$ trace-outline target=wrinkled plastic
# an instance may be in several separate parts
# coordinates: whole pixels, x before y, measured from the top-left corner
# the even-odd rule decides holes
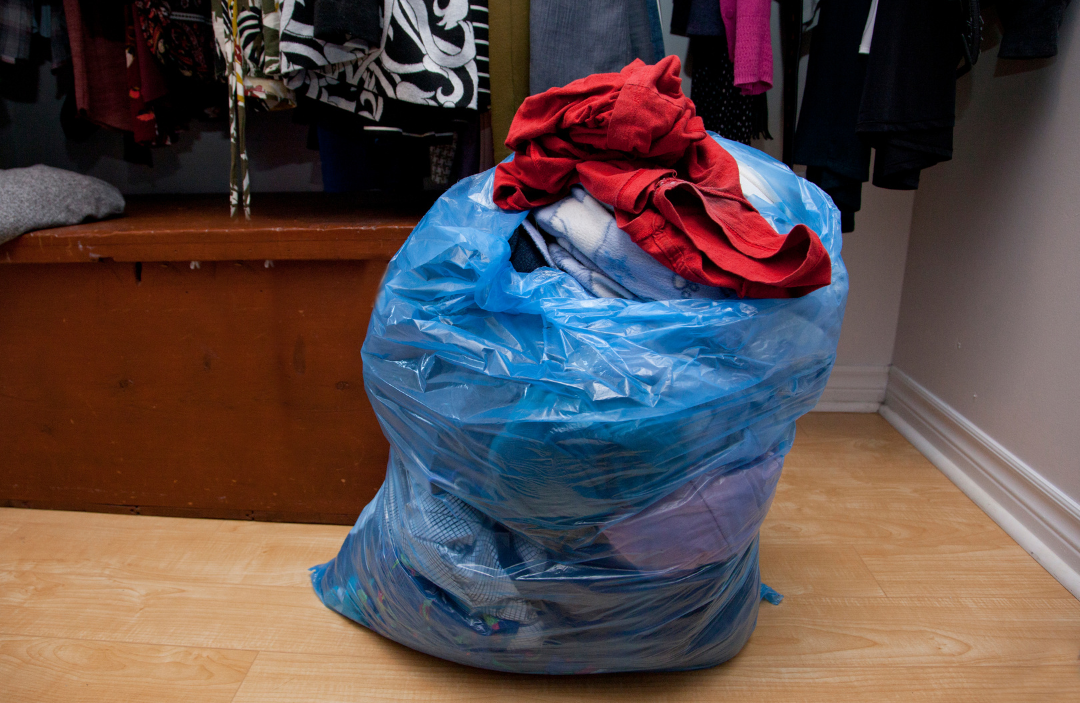
[[[313,569],[313,585],[325,605],[400,643],[448,660],[491,669],[551,674],[700,668],[721,663],[739,652],[754,628],[762,591],[758,571],[758,532],[772,499],[797,418],[815,406],[834,361],[849,281],[841,259],[840,215],[825,194],[764,153],[717,137],[739,162],[744,193],[779,232],[801,222],[818,232],[832,259],[832,285],[797,299],[672,300],[645,303],[591,297],[568,274],[545,267],[524,275],[511,268],[507,241],[527,213],[501,211],[491,201],[493,170],[457,184],[433,206],[389,265],[363,348],[365,388],[392,449],[385,483],[348,535],[336,560]]]

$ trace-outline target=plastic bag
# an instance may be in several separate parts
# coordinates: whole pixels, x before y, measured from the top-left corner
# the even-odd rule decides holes
[[[754,630],[759,600],[758,535],[795,432],[794,420],[814,407],[832,368],[849,283],[841,258],[840,214],[824,193],[760,151],[715,137],[738,160],[744,193],[781,233],[800,221],[818,232],[832,259],[832,284],[799,299],[634,301],[594,298],[567,274],[546,267],[521,275],[510,266],[508,240],[527,213],[501,211],[491,201],[493,170],[457,184],[433,206],[389,265],[363,348],[365,387],[391,448],[386,481],[347,537],[336,559],[311,571],[314,587],[325,605],[402,644],[456,662],[498,670],[551,674],[700,668],[734,657]]]

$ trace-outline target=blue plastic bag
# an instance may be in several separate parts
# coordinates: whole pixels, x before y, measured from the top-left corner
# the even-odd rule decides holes
[[[325,605],[402,644],[449,660],[497,670],[553,674],[701,668],[721,663],[738,653],[754,629],[760,595],[757,537],[794,435],[796,419],[816,405],[834,361],[849,281],[841,260],[840,214],[824,193],[760,151],[716,137],[739,162],[744,193],[780,233],[801,222],[818,232],[832,259],[832,284],[798,299],[671,300],[645,303],[593,297],[568,275],[546,267],[521,275],[510,264],[507,241],[527,213],[503,211],[492,203],[493,170],[459,183],[436,202],[389,265],[363,348],[365,389],[392,448],[385,483],[351,530],[335,560],[313,569],[313,585]]]

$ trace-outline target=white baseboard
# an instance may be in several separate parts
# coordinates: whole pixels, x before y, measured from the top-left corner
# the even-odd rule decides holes
[[[885,402],[879,413],[1029,553],[1072,594],[1080,598],[1080,504],[1068,497],[1029,466],[983,431],[901,371],[891,368]]]
[[[831,375],[814,412],[845,412],[874,413],[878,411],[885,397],[888,374],[888,366],[841,366],[833,366]]]

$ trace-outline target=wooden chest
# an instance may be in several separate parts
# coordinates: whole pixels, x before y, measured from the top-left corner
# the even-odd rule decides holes
[[[374,299],[387,263],[411,231],[429,203],[385,204],[323,196],[256,196],[252,220],[230,219],[223,196],[131,199],[125,218],[31,233],[0,248],[0,506],[84,510],[163,515],[350,524],[376,492],[385,474],[388,448],[364,393],[360,353]]]

